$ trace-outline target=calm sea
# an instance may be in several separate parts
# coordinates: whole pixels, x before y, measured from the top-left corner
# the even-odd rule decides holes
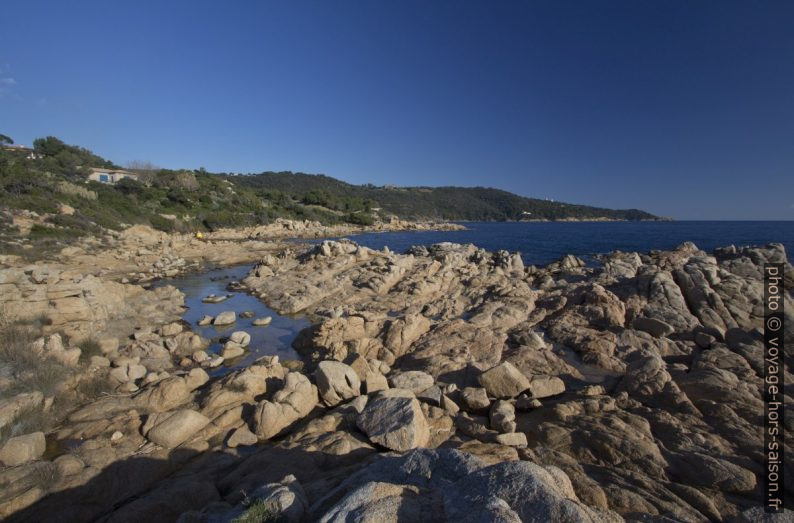
[[[520,222],[516,223],[472,222],[464,223],[468,231],[371,233],[349,236],[353,241],[378,250],[387,245],[393,251],[402,252],[414,245],[427,245],[442,242],[471,243],[488,250],[502,249],[520,252],[525,263],[539,265],[547,264],[569,254],[585,257],[616,250],[645,252],[657,249],[671,249],[686,241],[692,241],[701,249],[710,251],[716,247],[729,246],[762,245],[772,242],[783,243],[790,261],[794,253],[794,221],[763,222],[759,221],[675,221],[671,222]]]

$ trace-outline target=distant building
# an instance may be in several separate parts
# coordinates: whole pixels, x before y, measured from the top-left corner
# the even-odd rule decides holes
[[[8,144],[1,146],[4,150],[22,155],[29,160],[40,159],[42,156],[31,148],[26,146],[20,145]]]
[[[124,178],[130,178],[137,181],[138,179],[138,175],[124,170],[118,170],[102,168],[90,168],[91,173],[89,174],[88,179],[102,183],[114,184]]]

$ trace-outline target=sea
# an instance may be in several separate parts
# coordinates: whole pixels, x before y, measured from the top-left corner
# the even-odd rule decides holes
[[[403,252],[414,245],[429,245],[442,242],[470,243],[490,251],[503,250],[520,253],[525,264],[544,265],[570,254],[585,258],[618,250],[644,253],[653,250],[669,250],[689,240],[707,253],[717,247],[730,246],[756,246],[771,243],[783,243],[790,262],[794,253],[794,221],[649,221],[638,222],[461,222],[467,229],[463,231],[426,231],[370,233],[347,236],[353,241],[374,249],[382,249],[385,245],[395,252]]]

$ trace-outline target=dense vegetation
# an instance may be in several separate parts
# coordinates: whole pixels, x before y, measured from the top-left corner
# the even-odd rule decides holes
[[[408,219],[435,219],[477,221],[585,219],[605,218],[623,220],[655,219],[656,217],[646,212],[634,209],[626,210],[615,210],[522,197],[499,189],[477,187],[473,188],[455,187],[378,187],[371,185],[352,185],[327,176],[285,172],[267,172],[256,175],[240,176],[225,176],[237,185],[258,188],[265,187],[292,195],[323,194],[328,203],[342,198],[351,199],[381,210],[381,214],[393,214]]]
[[[316,220],[326,223],[372,223],[365,204],[354,199],[331,198],[324,207],[323,194],[295,197],[270,188],[237,186],[231,180],[203,171],[152,169],[134,171],[139,175],[138,181],[128,178],[111,185],[87,180],[91,167],[115,168],[119,167],[83,148],[67,145],[53,136],[34,141],[33,154],[23,149],[0,148],[0,225],[0,240],[5,244],[17,235],[17,231],[11,224],[11,210],[32,211],[45,218],[45,223],[34,223],[28,236],[31,241],[58,243],[106,229],[119,230],[133,224],[147,224],[164,231],[193,231],[268,223],[279,217]],[[72,207],[73,214],[63,213],[64,206]]]
[[[14,141],[0,134],[0,241],[5,245],[18,236],[18,230],[11,225],[11,209],[30,211],[46,218],[31,225],[27,240],[55,244],[106,229],[118,230],[132,224],[147,224],[164,231],[192,231],[269,223],[278,217],[315,220],[325,223],[371,224],[378,217],[396,216],[409,219],[490,220],[597,218],[628,219],[653,219],[653,215],[637,210],[619,211],[526,198],[496,189],[445,187],[436,188],[418,187],[407,188],[352,185],[326,176],[287,172],[250,175],[213,174],[202,170],[169,170],[145,166],[134,171],[139,180],[126,178],[112,186],[88,180],[89,168],[120,168],[84,148],[65,144],[54,136],[34,140],[33,151],[8,147]]]

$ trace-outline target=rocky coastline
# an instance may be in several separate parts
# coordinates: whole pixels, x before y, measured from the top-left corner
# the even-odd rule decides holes
[[[112,238],[84,241],[49,262],[0,269],[0,299],[5,323],[41,318],[25,350],[58,368],[65,378],[48,391],[15,389],[27,377],[25,368],[2,368],[0,398],[0,517],[12,521],[230,521],[255,514],[295,521],[757,521],[764,450],[761,419],[763,262],[785,262],[786,289],[794,288],[794,273],[782,245],[719,249],[709,254],[688,243],[667,252],[607,254],[593,267],[571,255],[544,267],[525,266],[520,255],[449,243],[415,248],[404,254],[369,249],[345,240],[302,246],[287,239],[343,236],[351,231],[303,222],[280,222],[270,226],[212,233],[203,239],[133,227]],[[303,361],[263,357],[247,368],[211,378],[219,356],[206,352],[208,342],[180,321],[184,297],[173,286],[144,287],[148,282],[205,266],[257,262],[235,289],[251,293],[281,314],[305,313],[314,323],[293,342]],[[24,412],[56,413],[57,398],[89,379],[106,381],[108,388],[70,403],[53,426],[38,431],[18,431]],[[249,350],[250,336],[240,328],[228,334],[224,347],[231,357]],[[378,230],[447,227],[393,222]],[[788,434],[793,434],[790,384],[785,389]],[[789,290],[785,302],[787,326],[793,325],[794,304]],[[791,348],[786,351],[785,380],[791,384]],[[228,318],[208,320],[233,325],[239,311],[229,311]]]

